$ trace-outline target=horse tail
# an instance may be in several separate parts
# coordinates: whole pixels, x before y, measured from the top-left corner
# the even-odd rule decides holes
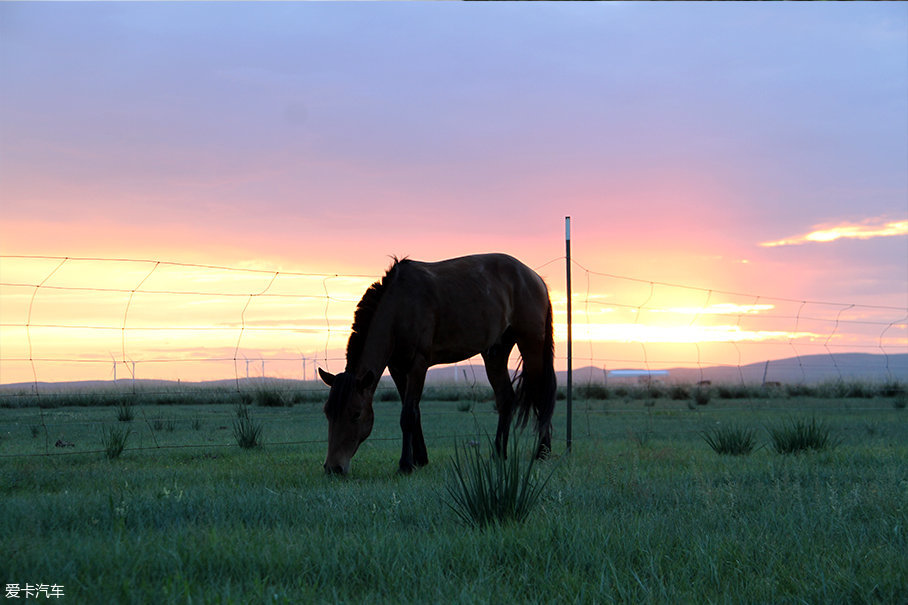
[[[518,426],[526,427],[531,407],[535,410],[537,432],[543,440],[550,436],[551,428],[551,422],[555,406],[557,390],[557,381],[554,366],[554,348],[553,315],[551,302],[548,300],[541,365],[538,375],[528,375],[525,370],[518,375],[516,387],[516,399],[519,407],[517,419]]]
[[[557,380],[554,365],[554,345],[553,314],[551,302],[549,300],[546,319],[546,328],[543,359],[543,382],[541,396],[538,401],[537,414],[537,430],[540,436],[544,438],[551,434],[551,423],[556,402],[557,390]]]

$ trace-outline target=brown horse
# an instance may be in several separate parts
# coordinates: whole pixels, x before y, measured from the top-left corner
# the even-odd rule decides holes
[[[481,353],[494,394],[499,417],[495,442],[499,454],[505,454],[513,412],[518,408],[518,422],[525,426],[531,407],[535,412],[539,446],[536,456],[543,457],[551,448],[551,421],[555,403],[556,383],[553,361],[554,354],[552,308],[545,282],[532,270],[512,257],[502,254],[480,254],[431,263],[396,259],[381,281],[373,283],[358,303],[347,348],[346,369],[335,376],[319,368],[320,377],[331,387],[325,409],[329,427],[328,452],[324,467],[327,473],[349,473],[351,458],[371,431],[374,418],[372,400],[381,375],[387,367],[402,399],[401,426],[403,442],[399,468],[404,474],[429,463],[422,430],[419,405],[428,368],[432,365],[459,362]],[[515,391],[506,365],[515,343],[521,353],[523,369]]]

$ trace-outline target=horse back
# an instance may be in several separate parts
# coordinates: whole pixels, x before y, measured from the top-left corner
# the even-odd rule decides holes
[[[536,335],[544,333],[549,301],[546,285],[533,270],[514,258],[504,254],[480,254],[436,262],[402,261],[394,285],[394,295],[397,311],[395,337],[399,341],[394,348],[401,352],[405,350],[423,355],[430,365],[462,360],[484,351],[500,341],[506,330]]]

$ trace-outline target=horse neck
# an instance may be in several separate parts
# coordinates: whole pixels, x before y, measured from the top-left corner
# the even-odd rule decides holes
[[[379,308],[377,315],[373,320],[355,368],[352,368],[356,377],[361,378],[371,371],[376,378],[380,377],[389,363],[393,347],[391,321],[391,316],[382,316],[381,313],[387,310]]]

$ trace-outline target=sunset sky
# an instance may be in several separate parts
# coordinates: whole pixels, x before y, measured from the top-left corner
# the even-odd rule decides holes
[[[483,251],[506,251],[538,270],[549,283],[564,333],[564,261],[564,219],[572,216],[576,323],[594,364],[639,365],[639,341],[651,343],[646,362],[657,359],[660,342],[688,347],[661,355],[730,363],[788,356],[802,343],[824,350],[908,353],[908,3],[152,3],[0,3],[0,284],[0,382],[110,377],[111,365],[181,356],[231,360],[208,373],[189,368],[144,374],[192,379],[234,373],[239,359],[269,357],[337,356],[359,295],[388,265],[391,254],[429,261]],[[23,256],[152,260],[165,264],[65,260],[19,258]],[[241,273],[166,263],[257,269],[263,273]],[[34,358],[90,360],[94,365],[44,361],[35,368]],[[703,290],[671,289],[650,282],[686,285]]]

